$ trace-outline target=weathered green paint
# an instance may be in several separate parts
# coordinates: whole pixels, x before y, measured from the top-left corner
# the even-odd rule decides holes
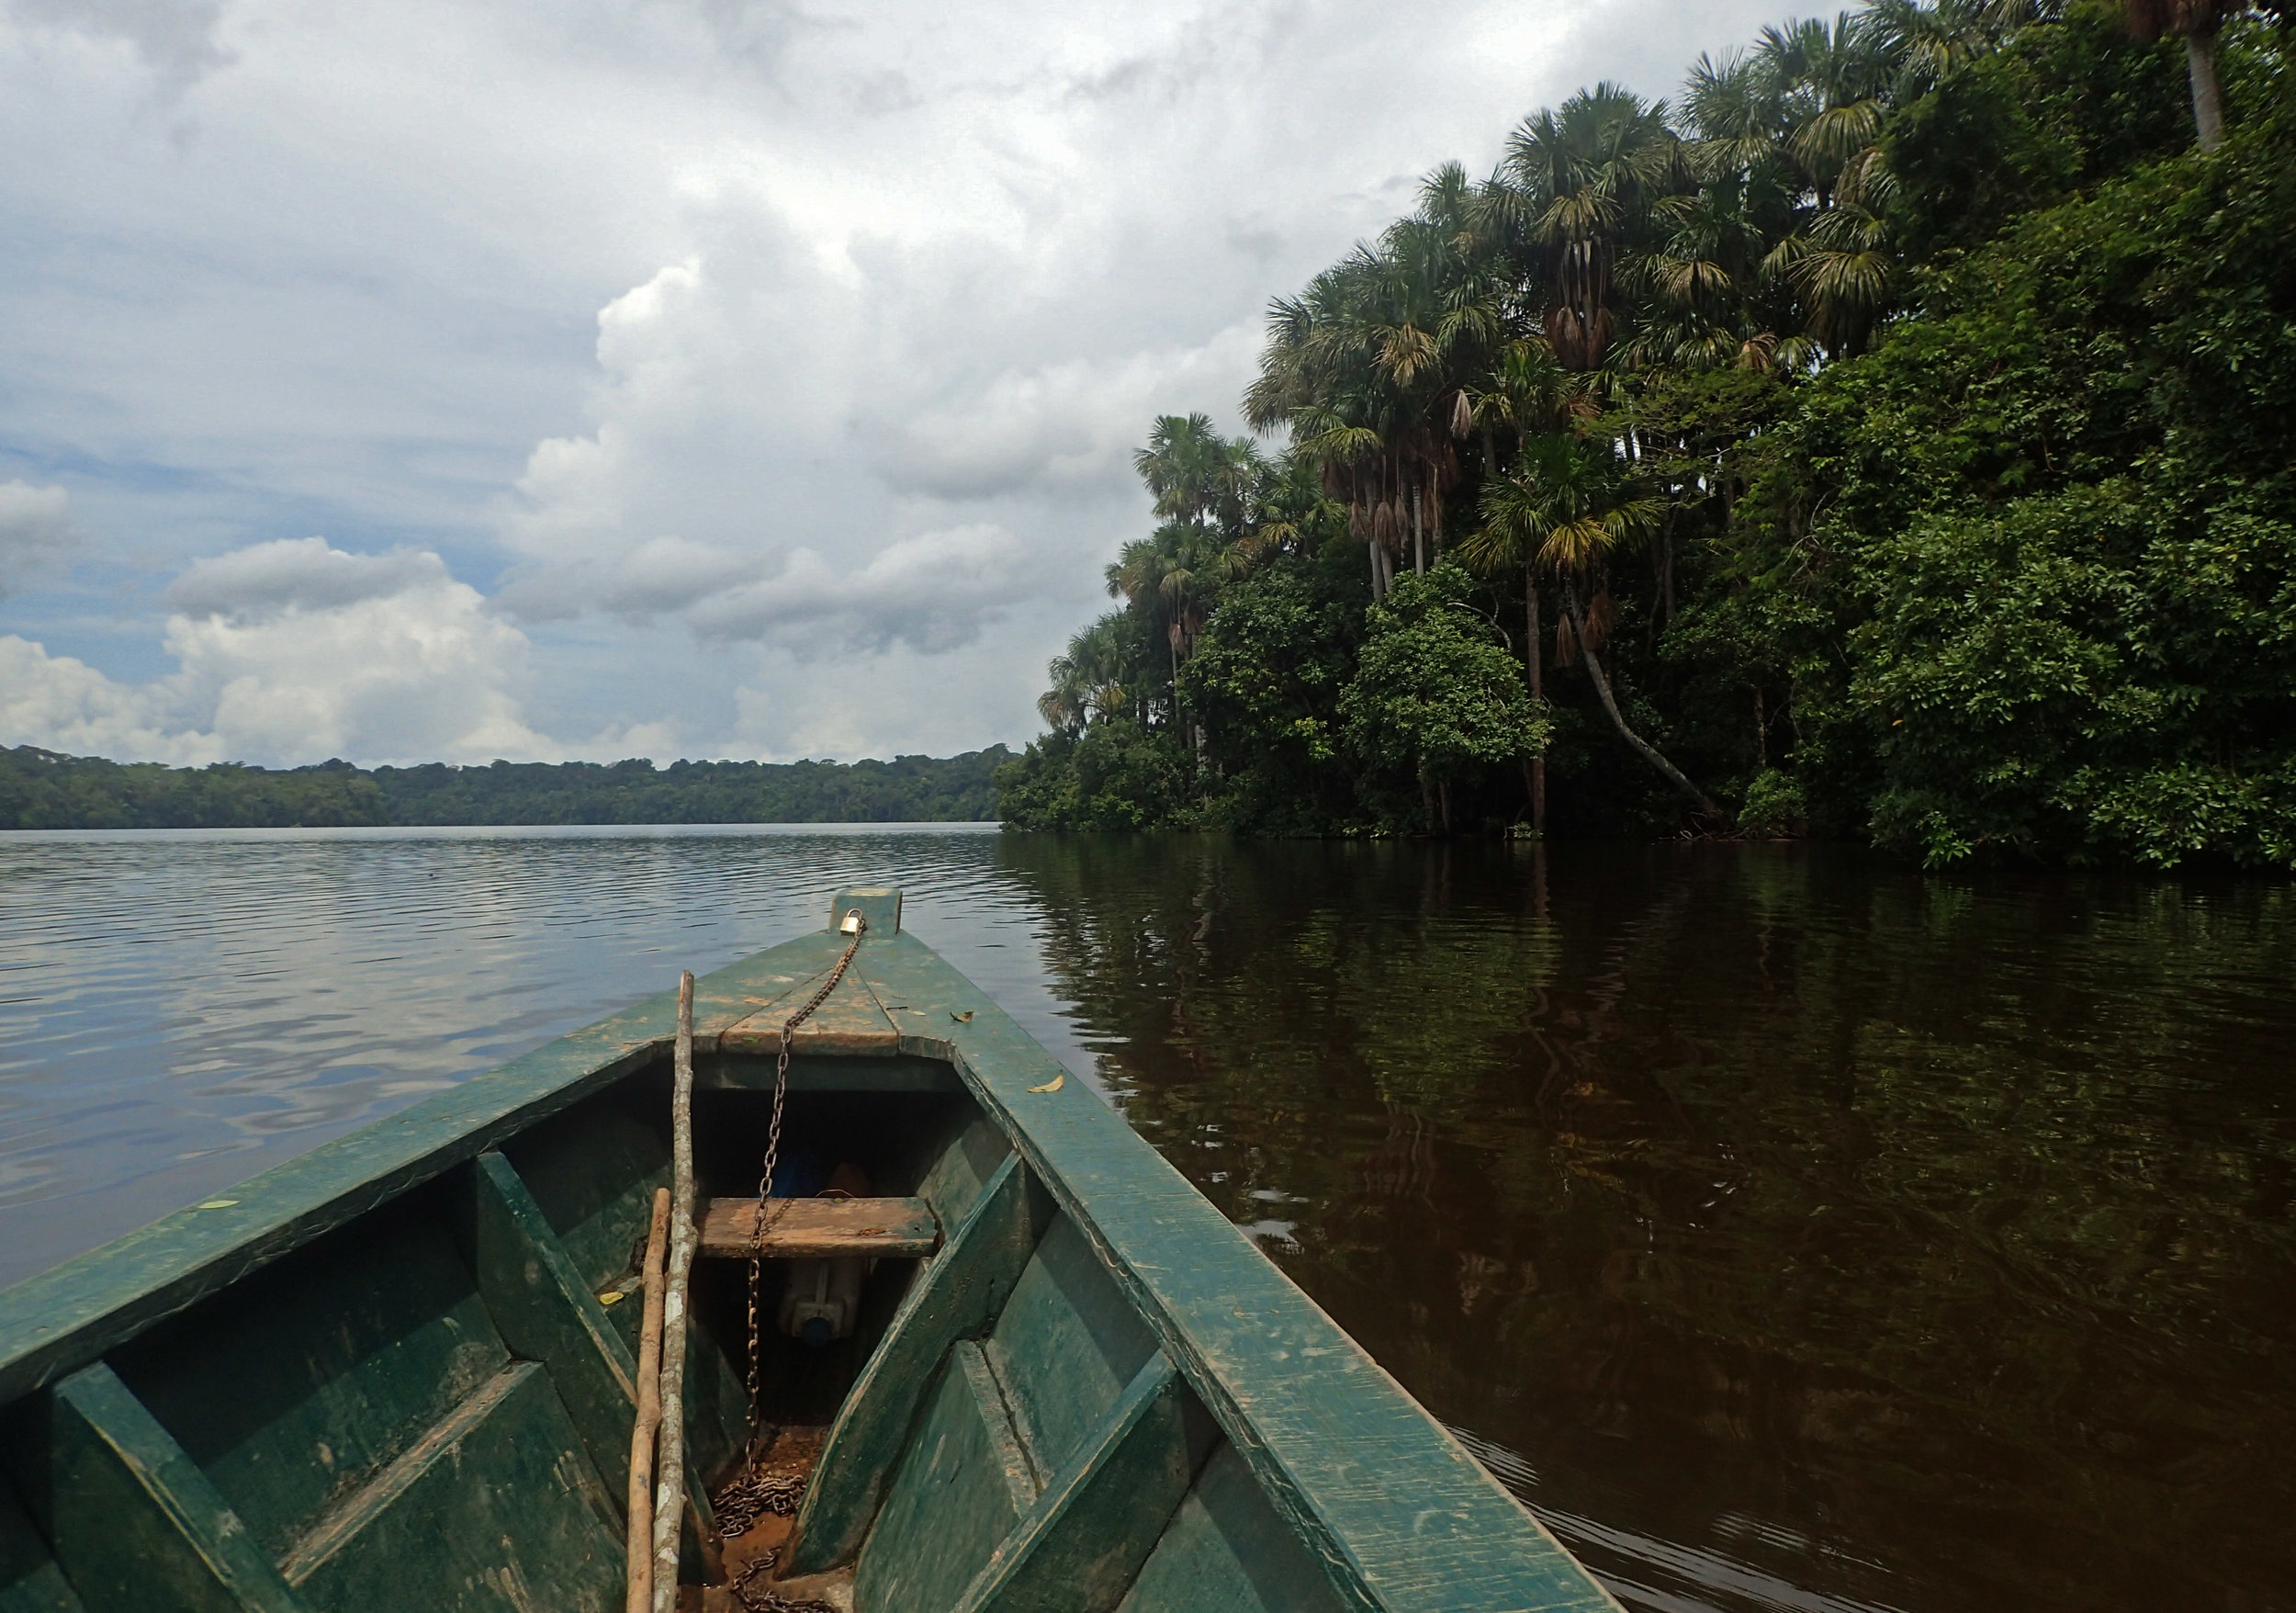
[[[791,1053],[892,1058],[899,1055],[899,1033],[865,980],[851,971],[833,976],[833,970],[824,970],[819,976],[796,981],[776,1000],[759,1002],[747,1017],[718,1031],[709,1046],[719,1054],[770,1057],[778,1061],[784,1029],[788,1029]],[[809,1001],[815,1005],[793,1029],[787,1024]]]
[[[141,1613],[157,1607],[194,1613],[301,1613],[301,1605],[229,1503],[110,1368],[100,1363],[68,1377],[48,1393],[29,1428],[12,1431],[10,1456],[18,1483],[64,1573],[90,1613]]]
[[[506,1141],[501,1150],[523,1180],[586,1287],[594,1292],[614,1278],[635,1273],[654,1190],[670,1183],[669,1084],[666,1067],[629,1077],[620,1088],[576,1111],[553,1117]]]
[[[978,1199],[981,1190],[1014,1151],[1002,1131],[985,1118],[976,1118],[951,1137],[937,1153],[924,1173],[918,1190],[944,1227],[957,1224]]]
[[[609,1495],[593,1472],[541,1367],[523,1360],[506,1367],[369,1484],[344,1498],[324,1524],[288,1558],[286,1573],[312,1606],[331,1613],[400,1613],[409,1608],[469,1613],[512,1607],[605,1613],[620,1605],[623,1582],[622,1537]]]
[[[611,1607],[620,1578],[617,1510],[635,1307],[601,1308],[593,1291],[622,1274],[667,1161],[661,1071],[675,1001],[668,992],[242,1185],[226,1208],[182,1213],[0,1296],[0,1449],[26,1505],[20,1517],[0,1503],[0,1608],[296,1607],[329,1613],[388,1606]],[[906,1285],[873,1284],[863,1337],[884,1332],[836,1418],[788,1557],[795,1573],[852,1563],[863,1609],[1058,1606],[1218,1613],[1224,1609],[1612,1609],[1615,1604],[1465,1452],[1086,1086],[1054,1083],[1060,1067],[974,987],[899,928],[895,893],[836,900],[872,919],[819,1047],[799,1053],[800,1090],[860,1125],[894,1114],[880,1167],[956,1230]],[[697,1037],[750,1034],[832,966],[847,939],[827,929],[708,976],[696,992]],[[690,1333],[688,1440],[705,1472],[736,1450],[743,1428],[738,1340],[720,1328]],[[765,1059],[722,1055],[714,1102],[754,1106]],[[737,1314],[737,1262],[708,1262],[721,1315]]]
[[[1058,1472],[956,1604],[961,1613],[1109,1613],[1118,1606],[1190,1485],[1197,1463],[1217,1436],[1212,1425],[1159,1350],[1138,1370],[1118,1401],[1068,1465]]]
[[[1246,1462],[1232,1446],[1223,1445],[1209,1460],[1121,1603],[1120,1613],[1336,1613],[1340,1604],[1325,1573],[1291,1528],[1269,1504]]]
[[[1013,1432],[1002,1397],[979,1346],[969,1339],[954,1343],[913,1441],[907,1445],[885,1497],[882,1516],[855,1565],[855,1613],[917,1613],[952,1607],[997,1547],[1037,1503],[1039,1486]]]
[[[0,1613],[84,1613],[84,1607],[44,1540],[16,1500],[9,1483],[0,1478]],[[6,1428],[0,1426],[0,1438],[6,1438]]]
[[[1011,1156],[995,1171],[941,1253],[929,1261],[908,1291],[885,1337],[857,1380],[826,1442],[800,1513],[788,1560],[792,1574],[817,1574],[851,1561],[867,1537],[932,1375],[954,1343],[987,1330],[1002,1309],[1051,1214],[1049,1202],[1019,1159]]]
[[[506,1363],[511,1355],[482,1303],[454,1234],[451,1201],[435,1187],[391,1204],[237,1285],[225,1303],[169,1321],[112,1354],[111,1366],[227,1499],[270,1557],[283,1557],[343,1491],[366,1483]]]
[[[233,1190],[230,1208],[182,1211],[7,1291],[0,1310],[0,1404],[6,1404],[89,1362],[152,1325],[369,1212],[650,1061],[670,1033],[675,993],[655,998],[274,1168]]]
[[[831,934],[838,934],[845,913],[856,909],[861,912],[872,937],[888,938],[901,931],[902,893],[896,886],[859,886],[841,889],[832,899],[829,930]]]
[[[626,1302],[609,1310],[594,1299],[606,1281],[635,1271],[654,1190],[669,1184],[668,1083],[649,1070],[631,1081],[636,1094],[614,1093],[577,1113],[556,1115],[507,1142],[501,1151],[567,1258],[583,1298],[572,1303],[589,1331],[602,1325],[619,1348],[613,1369],[626,1386],[634,1373],[640,1304]],[[713,1472],[738,1447],[747,1409],[741,1370],[715,1340],[698,1329],[689,1329],[686,1373],[688,1458],[703,1472]],[[625,1397],[614,1446],[599,1463],[610,1494],[624,1495],[630,1404]],[[568,1403],[589,1444],[602,1425],[568,1393]],[[709,1517],[707,1497],[695,1502],[702,1517]]]
[[[480,1155],[473,1168],[473,1265],[480,1292],[501,1337],[514,1355],[544,1364],[618,1518],[621,1513],[636,1399],[636,1363],[575,1268],[523,1180],[501,1153]]]
[[[986,1342],[990,1360],[1005,1387],[1023,1442],[1040,1472],[1058,1471],[1109,1413],[1156,1347],[1155,1337],[1120,1292],[1075,1222],[1064,1214],[1046,1230],[1013,1288]]]

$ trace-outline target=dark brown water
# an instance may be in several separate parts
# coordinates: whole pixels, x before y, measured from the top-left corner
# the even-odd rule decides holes
[[[876,831],[6,837],[0,855],[0,1280],[23,1275],[658,986],[812,926],[835,884],[890,875],[911,891],[909,922],[1086,1076],[1638,1607],[1662,1609],[2296,1609],[2296,893],[2284,884],[2012,877],[1939,881],[1836,848],[1236,846],[1211,840],[1048,840]]]
[[[2296,1606],[2296,906],[2285,885],[1928,879],[1833,849],[1571,847],[1524,852],[1019,841],[1002,849],[1045,913],[1046,965],[1133,1122],[1528,1500],[1627,1599],[1651,1607],[2260,1608]]]

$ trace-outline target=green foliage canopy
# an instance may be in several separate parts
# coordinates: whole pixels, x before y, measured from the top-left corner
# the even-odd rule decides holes
[[[1242,412],[1289,444],[1277,456],[1219,441],[1208,420],[1163,421],[1149,451],[1162,570],[1071,648],[1126,699],[1059,701],[1074,737],[1117,711],[1161,745],[1154,770],[1101,769],[1088,811],[1031,814],[1030,825],[1218,825],[1266,834],[1518,827],[1543,798],[1558,832],[1798,831],[1863,838],[1937,866],[1995,852],[2056,861],[2296,866],[2296,118],[2285,12],[2224,6],[2137,17],[2098,0],[2007,6],[1878,0],[1863,11],[1768,29],[1749,51],[1699,62],[1671,108],[1606,83],[1524,121],[1486,181],[1448,164],[1429,175],[1415,210],[1272,309],[1266,356]]]
[[[1401,575],[1385,600],[1370,607],[1367,631],[1352,680],[1340,691],[1336,704],[1349,754],[1368,769],[1424,784],[1447,785],[1476,770],[1522,760],[1546,749],[1552,725],[1532,704],[1514,659],[1497,644],[1495,631],[1472,609],[1472,581],[1458,567],[1443,563],[1424,576]]]

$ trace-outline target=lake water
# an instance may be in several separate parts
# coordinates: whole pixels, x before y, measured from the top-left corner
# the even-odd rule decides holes
[[[1832,847],[1241,845],[1209,840],[1023,839],[963,828],[853,828],[17,834],[0,837],[0,1284],[19,1279],[668,984],[817,925],[837,885],[892,878],[907,889],[907,922],[1109,1099],[1637,1607],[1658,1610],[2296,1609],[2296,894],[2286,884],[2020,876],[1938,880]]]

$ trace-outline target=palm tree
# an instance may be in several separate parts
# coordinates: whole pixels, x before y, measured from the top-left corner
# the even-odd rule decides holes
[[[1818,209],[1832,207],[1843,171],[1874,144],[1888,107],[1887,95],[1895,71],[1887,33],[1872,18],[1844,12],[1831,25],[1814,17],[1764,29],[1752,59],[1755,72],[1779,101],[1791,130],[1784,145],[1816,191]]]
[[[1896,77],[1890,98],[1901,105],[1912,100],[1953,71],[1998,45],[2005,33],[2037,11],[2029,0],[1868,0],[1867,16],[1877,42],[1896,65]]]
[[[2205,152],[2216,150],[2223,139],[2224,123],[2217,53],[2217,38],[2224,22],[2244,7],[2228,0],[2128,0],[2128,21],[2136,38],[2149,42],[2172,34],[2184,40],[2198,146]]]
[[[1491,355],[1488,368],[1456,392],[1451,430],[1460,439],[1480,434],[1485,476],[1494,475],[1525,440],[1562,428],[1570,409],[1573,387],[1545,339],[1530,338],[1504,342]],[[1487,531],[1470,536],[1459,552],[1471,567],[1487,574],[1520,567],[1524,570],[1526,632],[1525,652],[1530,691],[1535,700],[1543,700],[1542,623],[1537,570],[1527,553],[1493,550]],[[1525,759],[1534,831],[1545,832],[1545,761],[1543,753]]]
[[[1275,302],[1260,373],[1246,395],[1245,417],[1257,431],[1289,428],[1295,455],[1322,472],[1324,492],[1347,507],[1350,531],[1367,544],[1375,597],[1383,595],[1395,562],[1407,551],[1421,570],[1442,544],[1446,501],[1464,473],[1449,429],[1461,378],[1504,333],[1507,283],[1500,265],[1470,227],[1472,187],[1456,164],[1438,170],[1424,184],[1420,209],[1315,278],[1300,297]]]
[[[1888,305],[1894,262],[1884,216],[1893,183],[1878,141],[1892,93],[1908,59],[1915,25],[1907,16],[1869,11],[1862,16],[1841,13],[1831,25],[1813,17],[1766,29],[1746,69],[1759,96],[1775,107],[1787,130],[1782,143],[1806,197],[1761,264],[1765,275],[1791,285],[1805,311],[1804,331],[1833,354],[1857,352]]]
[[[1219,529],[1184,520],[1169,520],[1147,537],[1128,543],[1104,572],[1109,592],[1148,618],[1166,643],[1170,681],[1169,711],[1175,724],[1180,717],[1179,670],[1191,654],[1221,590],[1248,571],[1252,556]]]
[[[1646,529],[1664,513],[1664,502],[1623,473],[1614,450],[1587,444],[1565,434],[1548,434],[1525,442],[1514,471],[1487,482],[1481,501],[1482,526],[1461,547],[1469,563],[1492,571],[1521,564],[1526,575],[1526,610],[1536,613],[1535,575],[1544,570],[1559,579],[1563,614],[1557,642],[1558,662],[1582,657],[1598,698],[1624,740],[1708,815],[1719,810],[1675,765],[1626,725],[1598,655],[1610,626],[1608,591],[1598,584],[1590,602],[1581,598],[1599,562],[1628,536]]]
[[[1134,465],[1154,499],[1155,513],[1201,528],[1211,520],[1232,528],[1241,525],[1245,502],[1261,470],[1258,455],[1248,438],[1227,439],[1217,431],[1210,416],[1199,412],[1187,416],[1165,415],[1156,420],[1147,446],[1134,453]]]
[[[1311,554],[1327,533],[1345,519],[1345,510],[1325,492],[1316,467],[1296,453],[1286,453],[1271,463],[1262,460],[1253,486],[1244,529],[1232,546],[1244,564],[1255,566],[1279,554]]]
[[[1038,709],[1050,728],[1073,734],[1081,730],[1091,717],[1109,718],[1122,709],[1130,698],[1124,684],[1125,653],[1116,621],[1105,617],[1074,636],[1064,652],[1047,666],[1052,686],[1039,697]]]
[[[1550,346],[1541,338],[1505,341],[1493,351],[1485,368],[1464,382],[1454,396],[1451,427],[1454,436],[1464,437],[1480,432],[1485,469],[1495,470],[1501,463],[1501,443],[1510,450],[1520,438],[1559,428],[1571,402],[1573,379],[1560,367]]]
[[[1806,367],[1818,353],[1802,328],[1808,321],[1791,283],[1766,266],[1777,243],[1801,228],[1815,200],[1809,180],[1787,147],[1794,131],[1785,89],[1762,63],[1735,52],[1719,62],[1702,55],[1688,79],[1679,116],[1692,188],[1658,198],[1651,207],[1652,241],[1627,266],[1626,280],[1645,303],[1629,357],[1635,365],[1795,369]]]
[[[1651,104],[1618,86],[1605,82],[1525,121],[1511,137],[1498,172],[1479,197],[1477,211],[1482,230],[1509,246],[1519,261],[1525,299],[1538,307],[1545,333],[1564,367],[1590,371],[1600,364],[1623,316],[1616,294],[1616,271],[1622,253],[1638,237],[1651,200],[1669,187],[1680,172],[1680,141],[1668,125],[1665,103]]]

